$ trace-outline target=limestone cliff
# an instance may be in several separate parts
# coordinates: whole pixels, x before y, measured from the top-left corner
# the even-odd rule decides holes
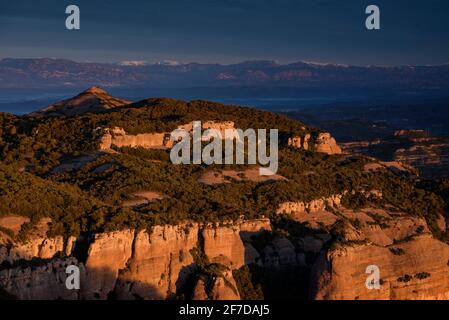
[[[118,276],[119,270],[124,269],[132,254],[132,249],[135,232],[132,230],[126,230],[115,232],[96,235],[94,241],[89,248],[86,264],[87,277],[82,289],[83,297],[89,299],[95,298],[102,299],[107,298],[108,293],[113,290]]]
[[[333,154],[341,154],[341,148],[337,145],[336,140],[329,134],[331,133],[320,133],[317,138],[315,142],[315,151],[317,152],[324,153],[332,155]]]
[[[126,133],[124,129],[116,127],[111,129],[108,128],[104,129],[104,133],[101,137],[99,141],[99,149],[104,151],[105,150],[110,150],[112,146],[119,147],[130,147],[134,148],[138,147],[147,148],[168,148],[172,146],[169,134],[163,133],[147,133],[134,135],[130,135]]]
[[[30,232],[27,241],[23,242],[16,242],[11,246],[7,245],[13,241],[7,236],[0,238],[0,264],[4,262],[13,263],[19,260],[31,260],[32,258],[49,259],[53,257],[57,254],[63,252],[67,255],[71,254],[75,240],[75,237],[69,237],[65,242],[63,236],[58,236],[51,238],[45,237],[48,230],[48,225],[51,220],[49,219],[41,219],[37,224]]]
[[[143,133],[134,135],[126,133],[125,129],[118,127],[112,128],[97,128],[103,131],[99,139],[99,150],[105,151],[110,150],[113,146],[118,147],[128,147],[135,148],[140,147],[149,149],[150,148],[172,148],[174,141],[171,139],[170,132],[165,132],[159,133],[155,132],[151,133]],[[234,122],[230,121],[225,122],[207,121],[202,123],[202,130],[214,129],[219,131],[223,138],[225,135],[225,129],[234,129]],[[193,123],[191,122],[186,124],[178,126],[178,129],[182,129],[191,133],[193,129]]]
[[[381,209],[367,208],[356,211],[342,207],[339,195],[294,207],[290,204],[285,206],[282,215],[290,209],[297,213],[307,207],[312,211],[302,211],[301,220],[317,231],[293,237],[272,231],[273,227],[268,219],[242,220],[219,224],[202,224],[186,222],[178,225],[155,226],[150,230],[125,230],[93,235],[85,252],[86,258],[82,260],[82,239],[49,238],[42,234],[40,238],[34,237],[23,243],[0,244],[2,259],[0,270],[0,287],[10,294],[20,299],[169,299],[182,295],[186,298],[201,299],[240,299],[240,293],[232,272],[246,265],[255,265],[275,273],[284,270],[311,271],[309,294],[311,299],[449,299],[449,246],[433,237],[423,219]],[[210,262],[226,267],[220,274],[201,274],[191,249],[199,250]],[[77,265],[80,269],[81,290],[68,290],[65,285],[67,265]],[[366,267],[374,264],[380,268],[381,290],[368,290],[365,285],[367,276]],[[339,220],[344,226],[339,237],[324,232],[322,228],[334,226]],[[333,216],[332,220],[320,220],[321,215]],[[332,212],[327,211],[326,202],[333,207]],[[314,226],[313,221],[322,221]],[[352,224],[357,218],[358,224]]]
[[[230,271],[226,271],[222,276],[215,277],[212,279],[208,279],[204,277],[200,277],[195,285],[192,297],[192,300],[240,300],[240,296],[237,287],[236,283]]]
[[[187,280],[188,276],[194,272],[195,268],[190,251],[197,246],[198,238],[198,224],[185,224],[176,226],[155,226],[150,234],[146,231],[139,231],[134,239],[132,255],[126,264],[126,268],[122,268],[117,280],[116,293],[118,298],[123,299],[131,299],[135,297],[139,297],[145,299],[162,299],[169,298],[176,295],[177,291],[184,285]]]
[[[300,202],[289,202],[281,204],[277,214],[286,214],[298,222],[306,224],[313,230],[332,229],[340,222],[341,228],[332,246],[324,246],[331,239],[318,236],[305,236],[300,242],[299,249],[306,253],[320,253],[311,267],[311,285],[309,293],[311,299],[328,299],[332,300],[351,299],[449,299],[449,245],[434,238],[426,222],[423,218],[408,215],[400,212],[377,208],[365,208],[357,210],[347,209],[341,205],[341,196],[337,195],[326,199],[319,199],[308,203]],[[378,266],[380,273],[380,289],[369,290],[365,284],[368,275],[366,271],[368,266]],[[365,194],[381,197],[381,192],[373,190]],[[438,220],[440,229],[444,230],[444,219],[441,215]]]
[[[237,290],[237,286],[231,272],[227,270],[222,277],[217,277],[214,282],[210,294],[210,300],[240,300],[240,296]]]
[[[310,134],[306,134],[302,139],[300,136],[293,136],[288,139],[288,145],[298,149],[311,150],[316,152],[323,153],[331,155],[336,154],[341,154],[342,152],[341,148],[338,145],[335,139],[330,135],[332,134],[325,132],[327,133],[319,133],[315,139],[311,140],[312,138]],[[311,147],[311,142],[313,142],[314,148]]]
[[[166,299],[176,296],[190,278],[195,276],[196,266],[190,251],[203,243],[205,250],[212,260],[222,257],[232,262],[232,268],[237,268],[254,260],[258,252],[243,243],[244,239],[263,230],[270,229],[269,219],[242,221],[228,227],[207,225],[201,226],[194,223],[186,223],[174,226],[154,226],[151,231],[144,230],[140,231],[127,230],[98,234],[93,237],[87,251],[87,258],[84,264],[73,257],[63,260],[51,259],[55,254],[65,252],[69,257],[72,253],[74,237],[65,243],[60,236],[54,239],[44,237],[30,239],[24,243],[15,243],[8,246],[0,244],[3,266],[0,273],[0,286],[16,297],[27,299],[55,299],[59,298],[106,299],[112,296],[119,299]],[[65,275],[66,262],[72,262],[80,267],[82,271],[81,289],[75,293],[65,288]],[[215,278],[211,297],[220,299],[228,297],[236,298],[223,286],[223,282],[235,284],[231,273],[225,273],[222,280]],[[32,259],[41,265],[37,268],[28,263]],[[227,248],[228,241],[233,241],[232,247]]]
[[[207,225],[202,231],[202,236],[204,243],[204,253],[212,262],[224,256],[230,259],[230,268],[237,269],[246,264],[256,263],[259,259],[259,255],[249,241],[249,237],[256,235],[265,230],[271,230],[270,220],[266,219],[258,219],[260,220],[244,221],[227,226],[217,227],[213,225]]]
[[[79,263],[76,258],[71,257],[64,259],[56,259],[36,265],[30,266],[18,266],[14,268],[0,269],[0,285],[4,290],[17,299],[24,300],[53,300],[57,299],[72,300],[77,300],[81,298],[80,290],[68,290],[65,284],[67,276],[66,269],[69,265],[74,265],[80,267],[80,277],[81,283],[84,283],[85,277],[85,270],[83,264]]]
[[[139,147],[146,148],[172,148],[174,143],[169,132],[155,133],[144,133],[133,135],[126,132],[123,128],[117,127],[111,128],[97,128],[102,131],[99,141],[99,150],[107,151],[114,147],[130,147],[135,148]],[[296,136],[288,138],[287,144],[298,149],[310,150],[321,153],[330,154],[341,154],[342,152],[335,139],[328,133],[321,133],[313,140],[311,134],[307,133],[304,137]],[[214,129],[220,132],[221,137],[225,138],[225,133],[227,129],[235,129],[235,124],[231,121],[222,122],[210,121],[206,121],[201,124],[203,130]],[[192,135],[193,127],[193,123],[191,122],[177,127],[181,129],[188,131]],[[314,147],[311,146],[312,141]]]
[[[313,267],[311,294],[311,299],[329,299],[333,300],[346,299],[358,299],[362,300],[381,299],[385,300],[420,299],[449,299],[449,246],[433,238],[427,234],[415,238],[410,241],[396,244],[394,248],[378,246],[371,244],[355,244],[347,246],[341,246],[335,249],[323,252]],[[376,265],[380,271],[380,290],[368,289],[365,284],[368,275],[365,270],[371,265]]]

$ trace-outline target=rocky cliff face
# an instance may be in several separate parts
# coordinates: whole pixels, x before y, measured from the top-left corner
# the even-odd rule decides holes
[[[26,242],[22,242],[14,243],[14,245],[9,245],[13,240],[6,235],[0,232],[0,264],[5,262],[11,264],[19,260],[30,260],[34,258],[45,259],[49,259],[55,256],[56,254],[64,252],[67,256],[71,254],[76,238],[70,237],[65,240],[61,235],[53,238],[47,238],[46,234],[48,230],[48,225],[51,220],[49,219],[41,219],[30,233]],[[26,222],[26,220],[22,220],[22,224]]]
[[[260,258],[259,254],[254,248],[248,240],[252,236],[258,235],[265,230],[271,230],[270,220],[266,219],[261,219],[259,220],[245,221],[236,224],[232,224],[228,226],[218,227],[211,225],[206,226],[202,231],[202,236],[204,243],[204,253],[212,262],[217,261],[222,257],[229,258],[231,269],[237,269],[247,264],[256,263]]]
[[[134,135],[127,134],[123,128],[116,127],[100,129],[104,131],[99,140],[99,150],[104,151],[111,150],[112,147],[130,147],[135,148],[139,147],[151,149],[152,148],[172,148],[174,143],[169,132],[159,133],[145,133]],[[299,149],[310,150],[331,155],[336,154],[341,154],[342,152],[335,139],[328,133],[321,133],[313,140],[311,134],[307,133],[304,137],[295,136],[291,137],[286,141],[288,145]],[[227,129],[235,129],[234,122],[230,121],[223,122],[207,121],[202,123],[202,130],[206,130],[211,129],[218,130],[224,139]],[[178,129],[182,129],[192,133],[193,127],[193,123],[188,123],[183,125],[178,126]],[[314,147],[310,146],[313,142]]]
[[[202,276],[198,279],[193,291],[192,300],[240,300],[240,296],[237,287],[236,283],[233,277],[232,272],[228,270],[224,272],[222,276],[210,278]]]
[[[270,229],[269,219],[242,221],[226,227],[188,223],[174,226],[156,226],[149,232],[145,230],[141,231],[126,230],[95,235],[87,251],[87,258],[84,264],[73,257],[65,259],[50,259],[62,251],[71,256],[71,244],[64,247],[62,238],[34,238],[24,243],[18,243],[9,247],[1,245],[3,267],[0,273],[0,286],[4,288],[11,294],[19,298],[32,299],[41,298],[45,299],[70,298],[95,299],[106,299],[112,295],[120,299],[166,299],[176,296],[190,278],[195,276],[196,266],[191,253],[192,249],[202,246],[206,255],[213,261],[229,260],[229,271],[254,260],[255,248],[248,254],[244,243],[244,239],[263,230]],[[217,278],[213,282],[210,298],[237,298],[239,293],[232,295],[226,284],[236,287],[230,271]],[[73,292],[65,288],[65,269],[69,262],[81,267],[81,290]],[[27,261],[38,259],[39,267],[29,266]],[[42,249],[52,247],[52,252]],[[232,246],[228,246],[230,240]]]
[[[341,154],[341,148],[337,145],[336,140],[329,134],[331,133],[320,133],[315,142],[315,151],[317,152],[329,154]]]
[[[309,293],[311,299],[328,299],[332,300],[349,299],[448,299],[449,289],[449,246],[433,237],[424,218],[410,216],[404,213],[375,208],[352,210],[345,208],[341,205],[342,195],[336,195],[331,197],[312,201],[308,203],[300,202],[287,202],[280,205],[277,214],[286,214],[295,220],[306,225],[315,230],[320,230],[324,227],[334,229],[333,233],[337,232],[335,226],[340,222],[340,230],[334,244],[327,249],[324,245],[329,238],[307,236],[300,240],[300,252],[319,253],[311,267],[311,285]],[[377,266],[380,272],[380,289],[368,289],[365,282],[370,274],[366,271],[369,266]],[[445,230],[444,217],[440,216],[437,223],[441,231]],[[383,197],[380,192],[373,190],[364,194],[379,197]]]
[[[324,211],[328,206],[332,207],[336,207],[341,204],[341,200],[343,195],[333,195],[333,196],[325,198],[320,199],[316,199],[309,202],[288,202],[282,203],[279,207],[277,211],[278,214],[283,213],[289,214],[298,213],[304,213],[306,212],[311,213],[320,211]]]
[[[240,299],[240,293],[232,272],[246,265],[252,265],[276,272],[294,267],[297,272],[311,271],[309,295],[313,299],[449,299],[449,245],[434,239],[424,220],[381,209],[367,208],[355,211],[341,207],[339,195],[325,200],[321,199],[295,207],[286,204],[278,214],[293,214],[294,219],[306,224],[317,231],[293,237],[271,232],[273,227],[268,219],[246,220],[217,225],[211,224],[184,223],[176,226],[155,226],[150,230],[125,230],[94,235],[87,248],[85,261],[77,252],[81,247],[81,240],[43,237],[33,238],[26,242],[0,245],[2,261],[0,269],[0,286],[10,294],[21,299],[170,299],[183,294],[185,298],[200,299]],[[204,274],[199,268],[193,249],[200,251],[209,262],[222,266],[223,270],[218,274]],[[66,268],[70,265],[79,266],[81,290],[68,290],[65,285],[67,277]],[[368,290],[365,284],[367,278],[366,267],[376,265],[380,271],[381,285],[379,290]],[[338,238],[322,231],[324,226],[333,227],[338,220],[344,225]],[[294,216],[304,208],[310,208],[311,212],[303,211],[298,219]],[[329,207],[323,204],[332,200],[332,212],[328,211]],[[357,218],[358,224],[352,224]]]
[[[190,225],[166,226],[158,226],[154,227],[151,233],[144,231],[139,232],[134,239],[133,251],[127,263],[126,268],[121,269],[117,280],[116,293],[118,298],[123,299],[132,299],[136,297],[147,299],[165,299],[176,295],[177,291],[184,286],[189,276],[193,274],[195,270],[195,266],[190,251],[197,246],[198,240],[198,224]]]
[[[338,218],[334,213],[329,210],[332,208],[336,208],[340,205],[343,195],[332,195],[334,196],[319,199],[315,199],[309,202],[304,202],[300,201],[296,202],[287,202],[280,204],[276,212],[278,214],[286,214],[294,218],[296,221],[309,224],[313,228],[317,228],[322,224],[330,226],[336,222]]]
[[[83,296],[88,299],[106,299],[108,295],[114,288],[120,270],[125,268],[132,255],[133,245],[133,241],[135,237],[135,230],[125,230],[116,232],[96,235],[94,240],[88,250],[86,264],[86,279],[82,290]]]
[[[428,138],[427,141],[412,141],[416,144],[408,148],[400,148],[395,151],[394,156],[395,161],[411,166],[419,170],[421,175],[426,178],[434,178],[447,176],[449,173],[449,139],[442,139]]]
[[[377,299],[389,300],[402,299],[449,299],[449,268],[448,264],[449,256],[449,246],[433,238],[429,235],[422,235],[411,240],[395,245],[395,249],[369,244],[355,244],[348,246],[341,246],[333,250],[323,252],[313,268],[311,299],[329,299],[333,300],[344,299]],[[365,283],[368,275],[366,271],[367,267],[373,265],[379,268],[381,281],[380,290],[368,289]]]
[[[101,137],[99,143],[99,149],[103,151],[110,150],[112,146],[119,147],[130,147],[134,148],[138,147],[147,148],[168,148],[172,146],[172,140],[171,142],[169,134],[163,133],[147,133],[143,134],[131,135],[127,134],[124,129],[116,127],[111,129],[108,128],[104,130],[105,133]]]
[[[85,269],[82,263],[79,263],[76,258],[70,257],[63,259],[56,258],[46,262],[44,261],[38,264],[29,266],[25,265],[20,266],[16,266],[12,268],[0,268],[0,285],[4,290],[17,299],[24,300],[53,300],[57,299],[72,300],[77,300],[82,298],[80,290],[68,290],[65,284],[67,277],[66,268],[69,266],[78,266],[80,270],[80,280],[84,283],[85,275]]]
[[[319,133],[316,139],[311,140],[311,135],[307,134],[303,137],[295,136],[288,139],[288,145],[299,149],[312,150],[316,152],[323,153],[331,155],[336,154],[341,154],[342,152],[341,148],[338,145],[335,139],[328,133]],[[311,141],[313,141],[313,146],[314,144],[313,150],[311,146]]]
[[[134,135],[127,134],[123,128],[115,127],[113,128],[103,128],[103,133],[99,140],[99,149],[103,151],[110,150],[113,146],[118,147],[130,147],[135,148],[140,147],[149,149],[152,148],[171,148],[174,142],[171,139],[170,132],[158,133],[145,133]],[[234,129],[234,122],[230,121],[223,122],[207,121],[202,124],[202,130],[214,129],[219,131],[222,137],[225,137],[225,129]],[[178,129],[182,129],[191,133],[193,129],[193,123],[188,123],[183,125],[178,126]]]

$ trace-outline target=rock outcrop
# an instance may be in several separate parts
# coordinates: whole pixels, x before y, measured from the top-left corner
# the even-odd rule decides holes
[[[86,264],[87,277],[82,290],[84,299],[106,299],[109,293],[114,289],[119,270],[124,269],[132,254],[132,249],[134,237],[134,231],[130,230],[124,230],[110,233],[98,234],[89,248]]]
[[[209,296],[211,300],[240,300],[240,296],[237,287],[236,283],[234,279],[231,271],[227,271],[220,277],[216,277],[213,282],[212,288]]]
[[[285,202],[280,204],[276,212],[278,214],[286,214],[291,216],[295,220],[302,223],[308,223],[313,228],[318,228],[322,225],[330,226],[336,222],[338,218],[334,213],[328,210],[330,208],[337,208],[341,204],[342,195],[334,195],[327,198],[316,199],[309,202],[304,202],[300,201],[296,202]]]
[[[197,281],[194,288],[192,296],[192,300],[207,300],[210,298],[209,297],[206,291],[207,291],[206,282],[207,282],[207,278],[203,277],[200,277]]]
[[[8,216],[0,217],[0,227],[6,229],[10,231],[14,234],[17,235],[20,231],[23,224],[28,222],[31,220],[27,217],[14,215],[10,215]]]
[[[304,137],[303,143],[303,147],[305,150],[309,150],[309,145],[311,137],[311,135],[310,134],[306,134]]]
[[[84,264],[80,264],[74,257],[63,259],[55,259],[51,261],[42,263],[38,265],[26,266],[18,266],[14,268],[6,269],[0,269],[0,287],[17,299],[24,300],[54,300],[58,299],[69,300],[76,300],[81,298],[79,290],[71,290],[67,289],[66,284],[67,275],[66,270],[68,266],[78,266],[80,271],[80,282],[84,284],[85,274]]]
[[[426,223],[423,219],[381,209],[368,208],[357,211],[347,209],[339,205],[341,197],[335,196],[325,201],[333,201],[335,222],[329,222],[329,227],[339,220],[344,223],[339,242],[329,245],[334,239],[332,235],[322,230],[304,234],[294,239],[272,231],[269,219],[241,220],[218,225],[209,224],[185,223],[174,226],[155,226],[150,230],[127,230],[98,234],[89,241],[85,262],[80,262],[72,253],[78,244],[73,236],[66,240],[42,236],[24,244],[0,245],[3,262],[0,272],[0,287],[13,296],[23,299],[172,299],[182,293],[199,300],[212,299],[224,300],[241,298],[232,272],[244,266],[253,264],[271,271],[311,269],[310,298],[318,299],[449,299],[449,246],[433,238]],[[210,263],[216,263],[224,268],[220,274],[204,274],[196,264],[192,249],[200,250]],[[366,268],[373,265],[380,268],[381,286],[379,290],[370,290],[364,285],[367,278]],[[78,266],[80,272],[81,290],[68,290],[65,283],[68,275],[65,269],[70,265]],[[307,208],[321,215],[325,199],[318,203],[301,205],[293,211]],[[66,254],[68,258],[55,258],[57,252]],[[326,224],[321,223],[316,228],[322,228]],[[313,212],[303,212],[310,217]]]
[[[40,291],[44,291],[51,287],[58,287],[52,295],[44,295],[45,299],[67,298],[98,299],[106,299],[112,295],[120,299],[164,299],[176,296],[190,278],[195,275],[196,267],[191,252],[202,240],[205,254],[212,261],[229,261],[229,272],[223,274],[222,279],[214,279],[209,295],[213,298],[238,298],[238,291],[235,295],[235,286],[231,270],[256,261],[260,256],[248,241],[250,237],[264,230],[272,230],[268,218],[251,221],[242,221],[226,226],[199,225],[194,223],[186,223],[174,226],[154,226],[151,231],[141,231],[127,230],[98,234],[91,240],[87,252],[87,258],[84,264],[75,262],[82,270],[82,283],[80,292],[76,294],[61,294],[65,289],[65,264],[51,259],[57,253],[71,254],[75,244],[75,237],[70,237],[65,243],[62,237],[48,238],[43,234],[24,243],[17,243],[8,249],[4,246],[0,246],[2,261],[9,262],[10,268],[3,269],[0,285],[7,289],[10,293],[19,297],[30,298],[38,297]],[[42,279],[42,283],[33,283],[35,292],[21,292],[20,287],[31,278]],[[35,268],[25,263],[23,268],[13,263],[30,261],[38,258],[43,267]],[[53,270],[58,277],[44,275],[45,270]],[[234,289],[228,290],[229,282]]]
[[[377,168],[387,167],[390,170],[400,174],[405,174],[409,172],[414,175],[419,175],[426,179],[436,179],[447,176],[449,172],[449,139],[442,137],[431,137],[428,132],[423,130],[398,130],[393,136],[382,139],[377,139],[373,141],[360,141],[343,143],[342,147],[345,153],[360,154],[380,158],[386,162],[377,162],[383,166],[377,165]],[[376,170],[376,164],[366,164],[372,170]]]
[[[134,240],[133,249],[133,254],[127,263],[126,268],[120,271],[116,288],[117,297],[123,299],[130,299],[136,297],[147,299],[162,299],[169,298],[176,295],[177,291],[183,286],[195,269],[193,258],[190,251],[197,246],[198,240],[198,224],[188,224],[175,226],[155,226],[150,234],[146,231],[142,231],[137,234]]]
[[[203,131],[211,129],[217,130],[220,134],[223,139],[225,138],[225,131],[228,129],[235,129],[235,123],[232,121],[225,121],[221,122],[217,121],[205,121],[200,123]],[[193,130],[193,122],[191,122],[186,124],[178,126],[178,129],[182,129],[187,131],[192,134]]]
[[[0,241],[0,263],[4,262],[4,261],[11,264],[19,260],[30,260],[34,258],[45,259],[53,258],[57,253],[68,252],[73,248],[74,237],[70,237],[66,242],[62,236],[57,236],[49,239],[46,235],[48,229],[48,225],[51,220],[46,218],[38,222],[36,226],[31,231],[27,240],[22,242],[15,242],[11,245],[7,246],[7,243],[12,241],[12,239],[7,239],[10,241]]]
[[[292,147],[300,149],[308,150],[312,150],[316,152],[323,153],[331,155],[336,154],[341,154],[342,152],[341,148],[338,145],[335,139],[330,135],[332,134],[325,132],[327,133],[319,133],[317,137],[313,141],[314,149],[311,148],[311,134],[306,134],[303,138],[299,136],[294,136],[289,138],[287,144]]]
[[[331,155],[336,154],[340,154],[342,153],[341,148],[337,145],[336,140],[329,134],[331,133],[320,133],[315,141],[315,150],[316,152],[325,153]]]
[[[303,212],[311,213],[326,210],[327,207],[336,207],[340,206],[343,195],[338,195],[338,194],[326,198],[316,199],[309,202],[286,202],[281,204],[277,210],[277,214],[286,213],[284,214],[305,213]]]
[[[173,147],[174,142],[171,138],[171,132],[153,133],[143,133],[134,135],[128,134],[126,132],[123,128],[117,127],[112,128],[98,128],[104,132],[99,139],[99,150],[106,151],[110,150],[113,146],[118,147],[128,147],[135,148],[140,147],[149,149],[153,148],[160,149],[170,148]],[[209,121],[201,123],[202,129],[203,130],[213,129],[218,130],[223,138],[225,137],[225,129],[234,129],[234,122],[230,121],[223,122]],[[191,122],[186,124],[178,126],[178,129],[182,129],[192,133],[193,129],[193,123]]]
[[[230,262],[230,267],[233,269],[237,269],[247,264],[256,263],[260,257],[258,253],[248,241],[250,237],[259,234],[265,230],[267,231],[271,230],[271,227],[269,219],[258,219],[260,220],[244,221],[226,226],[217,227],[213,225],[207,225],[202,231],[204,252],[211,262],[226,256]]]
[[[232,272],[228,270],[224,272],[221,276],[216,276],[210,279],[209,277],[202,275],[204,276],[199,277],[195,285],[192,296],[192,300],[240,300],[240,295],[237,289],[237,285],[233,277]]]
[[[99,143],[99,149],[104,151],[106,150],[110,150],[112,146],[119,147],[130,147],[134,148],[138,147],[147,148],[169,148],[174,144],[170,139],[170,135],[166,133],[147,133],[134,135],[130,135],[126,133],[124,129],[116,127],[111,129],[108,128],[104,129],[104,133],[101,137]]]
[[[349,300],[357,299],[364,300],[441,299],[449,299],[449,246],[435,239],[431,235],[426,234],[405,242],[388,247],[383,247],[370,244],[354,244],[323,252],[313,267],[311,294],[312,299],[338,300],[342,299]],[[380,274],[380,289],[367,289],[366,282],[369,275],[366,270],[368,266],[375,266],[379,268]]]
[[[175,142],[172,140],[170,132],[152,133],[142,133],[134,135],[127,133],[123,128],[117,127],[111,128],[99,128],[96,130],[102,130],[102,134],[99,139],[99,150],[104,151],[111,150],[112,147],[130,147],[135,148],[139,147],[151,149],[152,148],[161,149],[172,148]],[[314,151],[331,155],[336,154],[341,154],[342,152],[335,139],[328,133],[320,133],[313,143],[315,148],[311,149],[310,143],[312,138],[311,134],[307,134],[302,138],[298,136],[289,137],[287,144],[295,148]],[[234,122],[230,121],[221,122],[211,121],[206,121],[201,123],[202,129],[204,131],[209,129],[213,129],[218,131],[224,140],[226,137],[226,130],[235,129]],[[178,126],[178,129],[187,130],[191,135],[193,131],[193,122]]]
[[[301,147],[302,149],[301,139],[302,141],[301,137],[297,136],[295,136],[288,139],[288,146],[289,146],[300,149]]]

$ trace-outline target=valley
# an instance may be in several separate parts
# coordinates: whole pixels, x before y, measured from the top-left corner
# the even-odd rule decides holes
[[[283,113],[293,118],[303,119],[312,125],[323,128],[333,133],[340,143],[344,151],[353,154],[362,154],[380,159],[384,161],[396,161],[418,169],[420,176],[425,179],[432,179],[447,178],[449,174],[448,156],[449,144],[449,134],[446,124],[449,120],[449,116],[445,100],[423,104],[384,105],[376,106],[341,107],[305,108],[295,111]]]

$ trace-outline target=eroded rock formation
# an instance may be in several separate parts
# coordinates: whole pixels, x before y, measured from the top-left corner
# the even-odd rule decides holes
[[[241,221],[228,227],[208,225],[200,226],[194,223],[187,223],[174,226],[156,226],[150,231],[125,230],[95,235],[87,250],[87,258],[85,263],[79,263],[74,257],[69,260],[49,259],[60,253],[71,254],[75,240],[72,236],[64,245],[63,237],[47,238],[43,235],[39,238],[33,238],[24,243],[16,243],[9,248],[1,245],[2,261],[8,262],[9,266],[0,271],[0,286],[18,298],[37,299],[44,290],[43,299],[71,298],[94,299],[106,299],[112,295],[120,299],[167,299],[175,295],[195,273],[196,267],[191,251],[202,244],[204,251],[212,261],[229,261],[229,272],[224,273],[222,279],[214,279],[209,293],[211,298],[236,299],[235,289],[228,291],[226,284],[232,283],[236,289],[231,270],[255,261],[258,256],[257,251],[243,242],[252,235],[271,228],[268,218],[251,221]],[[60,293],[66,290],[65,285],[67,261],[82,267],[82,281],[81,290],[76,293]],[[28,266],[26,262],[38,258],[40,267]],[[33,285],[31,289],[27,287],[24,293],[20,289],[28,283]],[[45,275],[46,271],[51,271],[53,275]],[[233,244],[228,248],[229,240]],[[58,286],[57,291],[51,288]],[[47,248],[52,248],[51,253]]]
[[[431,235],[427,234],[416,237],[409,241],[397,244],[393,247],[384,247],[371,244],[355,244],[347,246],[341,246],[335,249],[323,252],[313,268],[311,299],[329,299],[333,300],[346,299],[358,299],[362,300],[373,299],[393,300],[410,299],[449,299],[449,246],[437,240],[433,239]],[[368,275],[366,271],[367,267],[373,265],[379,268],[381,281],[380,290],[368,289],[365,283]]]
[[[226,226],[217,227],[213,225],[207,225],[202,231],[202,236],[204,243],[204,252],[211,262],[226,256],[230,261],[230,267],[233,269],[237,269],[246,264],[256,263],[259,258],[259,254],[248,241],[250,236],[254,236],[265,230],[271,230],[270,220],[266,219],[258,219],[260,220],[244,221]]]
[[[184,285],[190,275],[194,272],[194,267],[193,258],[190,251],[197,246],[198,240],[198,224],[189,224],[174,226],[155,226],[151,233],[144,231],[138,232],[134,240],[132,255],[128,261],[126,267],[120,271],[116,288],[117,298],[130,299],[134,297],[138,297],[146,299],[164,299],[176,294],[177,290]]]
[[[108,128],[104,129],[104,133],[101,137],[99,143],[99,150],[110,150],[112,146],[119,147],[130,147],[134,148],[138,147],[147,148],[169,148],[172,146],[172,142],[170,139],[170,135],[166,133],[147,133],[134,135],[130,135],[126,133],[124,129],[116,127],[111,129]]]
[[[99,149],[103,151],[109,151],[113,146],[118,147],[130,147],[135,148],[139,147],[146,148],[171,148],[175,142],[171,138],[170,132],[154,133],[143,133],[134,135],[126,133],[125,129],[118,127],[112,128],[98,128],[104,132],[99,139]],[[234,122],[230,121],[222,122],[210,121],[202,122],[202,130],[214,129],[219,131],[223,138],[225,135],[225,129],[234,129]],[[193,129],[193,123],[191,122],[186,124],[178,126],[178,129],[182,129],[191,133]]]
[[[336,154],[341,154],[342,152],[341,148],[338,145],[335,139],[330,135],[332,134],[325,132],[327,133],[319,133],[317,137],[313,141],[314,148],[311,147],[311,135],[306,133],[303,138],[299,136],[293,136],[288,139],[288,145],[295,148],[307,150],[312,150],[316,152],[323,153],[331,155]]]
[[[57,299],[72,300],[76,300],[82,298],[79,290],[68,290],[65,284],[67,277],[66,268],[72,265],[80,267],[80,281],[84,284],[85,276],[85,270],[83,265],[78,262],[76,258],[71,257],[64,259],[56,259],[33,266],[18,266],[14,268],[4,269],[0,269],[0,286],[14,298],[22,300],[53,300]]]
[[[232,272],[246,265],[255,265],[275,271],[293,267],[299,272],[311,270],[309,294],[312,299],[449,299],[449,246],[433,237],[424,219],[382,209],[367,208],[356,211],[342,207],[338,195],[315,203],[292,208],[290,204],[284,208],[294,213],[309,207],[311,212],[302,211],[309,220],[301,220],[311,226],[314,218],[326,213],[334,216],[335,221],[317,224],[315,232],[302,235],[294,239],[271,231],[272,225],[268,219],[242,220],[218,225],[210,224],[184,223],[174,226],[155,226],[150,230],[125,230],[95,235],[88,246],[86,260],[81,261],[72,255],[80,244],[72,237],[66,241],[44,237],[30,239],[26,242],[0,245],[3,263],[0,269],[0,286],[10,294],[20,299],[169,299],[177,296],[193,283],[188,298],[199,299],[240,299],[240,294]],[[223,266],[223,272],[219,275],[200,274],[192,249],[200,250],[209,261]],[[68,290],[64,284],[67,278],[66,267],[74,264],[80,268],[81,290]],[[366,268],[372,264],[380,268],[381,284],[380,290],[368,290],[365,285],[367,277]],[[319,228],[332,226],[338,221],[344,225],[337,242],[330,246],[335,237]],[[332,201],[333,212],[326,211],[325,201]],[[67,258],[57,258],[65,252]]]
[[[6,236],[0,238],[0,265],[2,262],[13,263],[19,260],[30,260],[34,258],[45,259],[49,259],[53,257],[58,253],[65,252],[68,256],[71,253],[75,239],[73,237],[69,237],[65,242],[63,237],[59,236],[51,238],[45,237],[48,230],[48,225],[51,220],[49,219],[41,219],[29,234],[27,241],[23,242],[16,242],[13,246],[8,246],[8,243],[11,243],[12,239]]]
[[[332,155],[333,154],[340,154],[342,153],[341,148],[337,145],[336,140],[329,134],[331,133],[320,133],[315,141],[315,151],[317,152],[324,153]]]
[[[82,290],[84,298],[91,299],[95,298],[102,299],[106,299],[109,292],[113,290],[120,270],[125,268],[129,259],[131,258],[132,253],[134,236],[135,232],[132,230],[125,230],[116,232],[100,234],[95,236],[94,242],[89,247],[86,265],[87,276]]]

